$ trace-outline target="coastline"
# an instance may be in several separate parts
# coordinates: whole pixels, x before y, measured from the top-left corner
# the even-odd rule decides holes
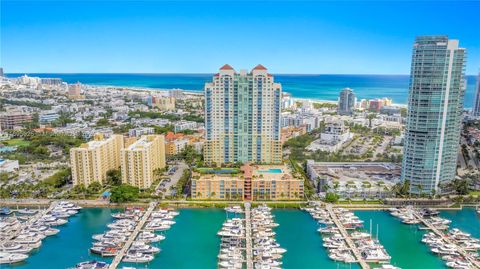
[[[168,94],[169,91],[180,90],[188,94],[198,96],[203,96],[203,90],[187,90],[179,88],[146,88],[142,87],[120,86],[107,85],[93,84],[83,84],[96,89],[104,89],[127,90],[145,92],[152,94],[160,93],[164,94]],[[282,92],[288,94],[289,94],[294,101],[307,101],[312,103],[327,104],[338,104],[338,100],[331,100],[312,98],[295,97],[292,93],[288,92]],[[392,103],[392,106],[403,108],[408,108],[407,104]],[[383,98],[379,96],[378,98]]]
[[[158,200],[158,207],[187,208],[222,208],[233,205],[243,205],[245,201],[224,201],[220,200],[216,201],[195,201],[181,200],[177,201],[173,200]],[[143,207],[148,206],[151,201],[143,201],[119,204],[117,203],[111,203],[106,200],[78,200],[66,199],[66,201],[75,203],[84,208],[114,208],[139,207]],[[51,202],[60,200],[54,199],[0,199],[0,207],[7,207],[15,209],[18,209],[26,207],[31,208],[48,208]],[[251,201],[252,206],[266,204],[273,208],[284,209],[300,209],[308,204],[308,201],[303,200],[299,201]],[[384,211],[392,206],[381,204],[367,204],[331,204],[335,207],[358,211]],[[461,204],[457,207],[446,207],[442,206],[438,207],[431,207],[439,210],[448,211],[456,211],[461,210],[465,207],[472,207],[468,204]]]

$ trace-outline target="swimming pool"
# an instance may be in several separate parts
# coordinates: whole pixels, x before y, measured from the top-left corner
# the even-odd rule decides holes
[[[258,170],[258,173],[267,173],[278,174],[283,172],[282,169],[278,168],[271,168],[267,170]]]

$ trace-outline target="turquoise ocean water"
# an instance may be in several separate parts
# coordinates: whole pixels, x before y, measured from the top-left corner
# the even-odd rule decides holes
[[[283,90],[290,93],[297,98],[306,98],[322,100],[337,100],[339,91],[343,88],[349,87],[355,90],[358,99],[368,99],[382,97],[389,97],[393,99],[394,103],[401,104],[407,104],[408,95],[409,75],[293,75],[277,74],[274,79],[282,84]],[[78,81],[85,84],[151,88],[166,89],[178,88],[186,90],[202,91],[205,83],[212,80],[212,74],[99,74],[73,74],[31,73],[30,76],[62,78],[65,82],[74,83]],[[471,108],[473,103],[475,87],[475,76],[467,76],[467,89],[465,99],[465,108]],[[8,77],[17,77],[24,74],[7,74]]]
[[[219,239],[216,234],[226,218],[225,211],[218,209],[179,209],[180,215],[175,218],[176,224],[165,234],[167,239],[157,244],[162,250],[151,263],[142,265],[132,265],[136,268],[169,269],[177,269],[216,268],[216,259],[219,249]],[[61,233],[44,240],[42,247],[24,263],[12,266],[1,265],[1,269],[61,269],[70,267],[81,261],[100,258],[87,252],[92,242],[91,235],[104,232],[107,224],[113,221],[110,214],[118,210],[99,208],[93,209],[84,209],[77,215],[71,218],[69,223],[60,227]],[[358,266],[333,262],[328,258],[320,234],[316,231],[319,225],[306,213],[298,210],[278,209],[273,211],[274,216],[280,226],[276,228],[277,240],[287,251],[283,258],[283,268],[290,269],[336,269],[358,268]],[[392,257],[392,263],[404,269],[442,269],[446,268],[443,262],[436,256],[432,255],[426,246],[419,241],[424,232],[411,225],[405,225],[384,211],[356,211],[356,215],[365,221],[365,229],[369,230],[369,223],[371,218],[373,225],[373,234],[376,235],[376,228],[378,223],[378,238]],[[452,227],[458,227],[480,239],[480,216],[472,209],[465,209],[461,211],[444,211],[441,215],[452,220]],[[129,267],[133,264],[123,264]]]

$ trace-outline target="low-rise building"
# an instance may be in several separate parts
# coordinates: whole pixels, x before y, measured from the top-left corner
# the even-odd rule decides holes
[[[19,162],[20,161],[16,160],[0,159],[0,173],[8,173],[17,172],[19,169]]]
[[[4,112],[0,113],[0,130],[9,130],[14,129],[17,127],[22,127],[26,123],[32,122],[32,115],[33,114],[20,111],[6,111],[8,112]]]
[[[58,119],[59,119],[60,115],[55,111],[53,110],[49,110],[47,111],[43,111],[40,113],[39,114],[39,122],[43,124],[48,123],[50,123]]]
[[[353,138],[353,134],[349,132],[349,128],[340,120],[328,122],[326,124],[325,130],[320,134],[320,138],[312,142],[306,149],[310,151],[315,151],[319,150],[323,151],[334,152],[340,150],[345,143]]]
[[[141,127],[137,128],[129,129],[128,134],[129,132],[129,137],[140,137],[144,135],[148,135],[153,134],[155,133],[155,129],[152,127]]]
[[[157,108],[162,111],[170,111],[175,110],[175,98],[171,97],[166,97],[152,96],[152,106],[153,108]]]
[[[369,198],[383,198],[392,196],[391,187],[399,182],[401,170],[399,165],[392,163],[370,162],[346,162],[342,163],[336,162],[315,162],[312,160],[307,160],[307,175],[316,188],[319,194],[329,192],[333,192],[337,194],[342,198],[356,198],[360,199]]]
[[[175,133],[184,131],[185,130],[194,130],[197,128],[198,124],[199,123],[192,121],[188,121],[182,120],[174,123],[174,131]]]
[[[302,199],[304,195],[304,183],[302,179],[294,178],[291,174],[289,168],[283,165],[267,165],[266,166],[245,164],[241,169],[232,169],[228,168],[222,169],[205,169],[200,172],[195,172],[192,176],[192,184],[191,193],[192,199],[242,200],[251,201],[264,200],[295,200]]]
[[[164,136],[160,135],[147,135],[142,137],[128,147],[121,150],[121,160],[122,182],[143,189],[149,188],[155,180],[155,170],[165,168],[166,164],[165,159],[165,151]]]

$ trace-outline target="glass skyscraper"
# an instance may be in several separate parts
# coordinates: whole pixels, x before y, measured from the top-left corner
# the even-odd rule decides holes
[[[465,76],[466,50],[459,47],[459,40],[449,40],[447,36],[421,36],[416,38],[413,49],[408,105],[408,113],[405,133],[404,154],[402,172],[402,180],[410,180],[410,192],[415,194],[426,193],[440,193],[442,185],[451,181],[455,178],[463,107],[463,102],[465,90]]]
[[[476,93],[475,95],[473,111],[473,116],[478,117],[480,117],[480,72],[477,77],[476,89]]]
[[[243,163],[247,162],[260,163],[280,163],[282,159],[282,149],[280,137],[281,85],[274,82],[274,78],[263,65],[258,65],[249,72],[245,71],[236,72],[230,65],[224,65],[214,77],[212,82],[205,85],[205,118],[206,140],[204,147],[204,158],[206,163],[221,165],[225,163]]]
[[[355,106],[356,98],[354,93],[352,89],[348,88],[344,88],[340,93],[339,97],[338,108],[338,114],[343,115],[348,115],[353,114],[354,106]]]

